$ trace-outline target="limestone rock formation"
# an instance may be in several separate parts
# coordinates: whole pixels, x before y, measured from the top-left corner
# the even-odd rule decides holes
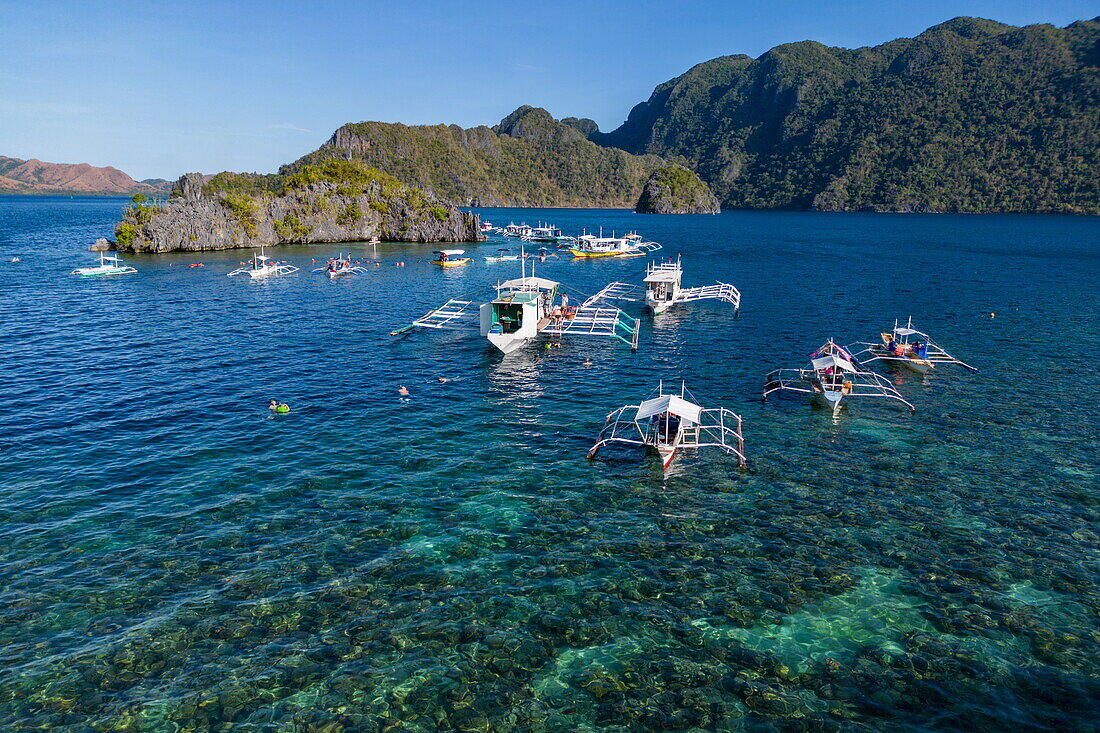
[[[693,172],[677,164],[669,164],[653,172],[647,181],[634,209],[639,213],[674,214],[685,214],[718,213],[720,209],[718,200],[703,181]]]
[[[117,250],[137,252],[193,251],[243,248],[292,243],[366,241],[375,236],[387,241],[426,242],[474,241],[481,239],[478,217],[382,173],[348,161],[328,161],[320,165],[304,167],[299,173],[288,177],[228,174],[207,177],[197,174],[183,175],[174,188],[175,197],[162,206],[133,203],[115,229]]]

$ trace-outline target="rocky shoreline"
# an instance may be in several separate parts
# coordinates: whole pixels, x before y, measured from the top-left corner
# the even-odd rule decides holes
[[[156,207],[137,200],[128,208],[122,221],[115,225],[115,242],[98,242],[90,249],[109,249],[128,252],[162,252],[219,250],[287,244],[334,243],[378,239],[400,242],[469,242],[481,240],[478,216],[376,171],[337,162],[288,177],[283,185],[273,190],[216,188],[201,174],[187,174],[176,183],[175,196],[166,204]]]

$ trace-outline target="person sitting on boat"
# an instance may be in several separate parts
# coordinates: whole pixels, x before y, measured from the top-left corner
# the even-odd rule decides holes
[[[915,342],[912,347],[914,351],[916,357],[923,359],[927,357],[927,344],[920,342]]]
[[[886,346],[887,351],[892,354],[895,354],[898,348],[895,339],[891,336]]]

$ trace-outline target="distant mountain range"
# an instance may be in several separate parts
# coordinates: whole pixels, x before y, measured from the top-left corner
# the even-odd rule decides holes
[[[130,195],[140,193],[151,196],[162,196],[167,194],[173,184],[162,179],[150,179],[139,182],[114,167],[96,167],[86,164],[64,164],[48,163],[36,159],[24,160],[0,156],[0,194]]]

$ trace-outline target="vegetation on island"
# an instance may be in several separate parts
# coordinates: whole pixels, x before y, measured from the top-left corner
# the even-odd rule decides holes
[[[680,165],[673,163],[658,169],[649,177],[635,206],[635,211],[639,213],[673,214],[718,213],[720,209],[718,200],[703,181],[693,172]]]
[[[469,241],[479,238],[476,216],[463,212],[447,202],[358,161],[328,159],[279,174],[246,174],[225,172],[212,176],[189,174],[174,184],[173,197],[166,206],[150,206],[136,197],[115,228],[116,248],[134,251],[159,251],[217,249],[286,243],[361,241],[377,235],[393,241]]]
[[[956,18],[917,35],[869,48],[840,49],[808,41],[777,46],[758,58],[731,56],[710,60],[657,87],[648,101],[634,107],[626,123],[612,133],[591,133],[591,139],[609,147],[686,159],[728,208],[963,212],[1039,212],[1100,213],[1100,20],[1080,21],[1062,29],[1047,25],[1016,27],[974,18]]]
[[[330,161],[356,160],[450,201],[469,206],[632,207],[649,174],[666,162],[654,155],[635,156],[623,151],[601,147],[587,140],[585,135],[598,129],[593,121],[571,118],[569,124],[555,120],[543,109],[523,106],[491,128],[483,126],[467,129],[452,125],[417,126],[376,122],[349,123],[340,128],[324,146],[281,170],[289,176],[307,165]]]

